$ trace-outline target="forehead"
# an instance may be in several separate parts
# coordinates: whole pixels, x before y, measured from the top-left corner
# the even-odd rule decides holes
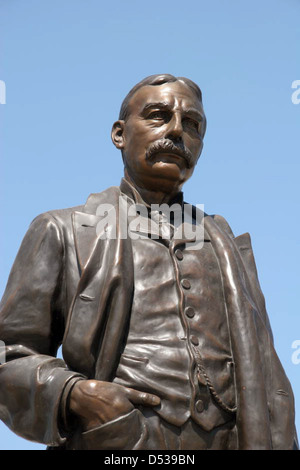
[[[133,96],[129,102],[129,113],[138,113],[142,111],[147,104],[162,103],[167,104],[171,107],[179,107],[183,109],[192,107],[197,109],[202,110],[202,104],[194,92],[185,83],[178,81],[156,86],[146,85],[139,89]]]

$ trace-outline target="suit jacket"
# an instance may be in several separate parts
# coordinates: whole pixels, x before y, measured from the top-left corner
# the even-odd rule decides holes
[[[68,437],[63,434],[59,419],[59,409],[62,395],[73,379],[84,377],[110,381],[114,377],[128,325],[133,294],[133,266],[131,240],[125,234],[127,217],[119,203],[120,188],[112,187],[101,193],[91,195],[85,206],[49,212],[38,216],[32,223],[23,241],[13,266],[1,304],[0,315],[0,338],[7,346],[7,362],[0,366],[0,417],[12,430],[23,437],[53,446],[63,445]],[[275,351],[263,295],[260,288],[249,233],[235,238],[224,218],[205,215],[204,226],[218,257],[223,279],[235,370],[237,406],[237,424],[239,449],[295,449],[294,401],[292,389]],[[103,216],[96,214],[99,204],[109,204],[120,216],[116,222],[114,239],[104,239],[96,229]],[[62,343],[64,360],[56,358],[57,349]]]

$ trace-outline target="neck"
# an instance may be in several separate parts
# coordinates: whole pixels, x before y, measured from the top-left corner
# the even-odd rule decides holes
[[[181,192],[181,188],[176,187],[170,192],[165,192],[162,190],[156,190],[158,189],[153,190],[143,187],[139,185],[131,178],[126,170],[125,171],[124,176],[127,181],[137,190],[144,201],[149,205],[154,204],[159,204],[159,205],[164,203],[168,204]]]

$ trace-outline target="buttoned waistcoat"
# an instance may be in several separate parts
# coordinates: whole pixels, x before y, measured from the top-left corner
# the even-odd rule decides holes
[[[24,239],[11,272],[1,304],[0,319],[0,339],[6,343],[7,362],[0,366],[0,417],[14,432],[29,439],[55,446],[63,445],[67,438],[60,431],[58,417],[61,395],[73,378],[84,377],[110,381],[115,373],[128,324],[133,291],[132,249],[130,239],[126,233],[126,216],[119,204],[120,188],[113,187],[101,193],[91,195],[85,206],[42,214],[33,221]],[[205,215],[204,224],[219,261],[224,285],[236,381],[237,422],[239,449],[292,449],[295,443],[294,406],[292,389],[274,349],[264,298],[259,285],[249,233],[235,238],[223,217]],[[114,237],[105,238],[100,235],[106,228],[104,224],[99,232],[104,215],[96,212],[101,204],[108,204],[108,210],[115,210],[118,214]],[[55,357],[59,344],[63,345],[63,360]]]
[[[154,207],[147,206],[138,193],[126,180],[122,180],[121,187],[122,197],[128,206],[129,220],[128,228],[133,252],[134,292],[131,308],[130,321],[125,348],[121,355],[115,377],[113,381],[122,385],[158,395],[161,399],[160,407],[155,407],[155,412],[164,420],[180,428],[190,418],[207,432],[235,418],[235,397],[234,374],[223,289],[219,266],[206,231],[198,234],[198,241],[192,229],[203,228],[203,217],[196,218],[191,206],[182,203],[182,193],[166,209],[172,208],[175,213],[170,226],[166,213],[162,216]],[[141,212],[138,217],[134,217],[135,208]]]

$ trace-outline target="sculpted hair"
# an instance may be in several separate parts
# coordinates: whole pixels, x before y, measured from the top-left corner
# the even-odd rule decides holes
[[[202,104],[202,94],[200,89],[197,84],[196,84],[191,80],[184,77],[176,77],[172,75],[168,74],[158,74],[152,75],[147,77],[135,85],[129,92],[125,98],[121,106],[119,117],[120,120],[126,120],[129,114],[129,103],[134,94],[141,88],[146,85],[157,86],[167,83],[178,81],[180,81],[187,85],[195,94],[198,99]]]

